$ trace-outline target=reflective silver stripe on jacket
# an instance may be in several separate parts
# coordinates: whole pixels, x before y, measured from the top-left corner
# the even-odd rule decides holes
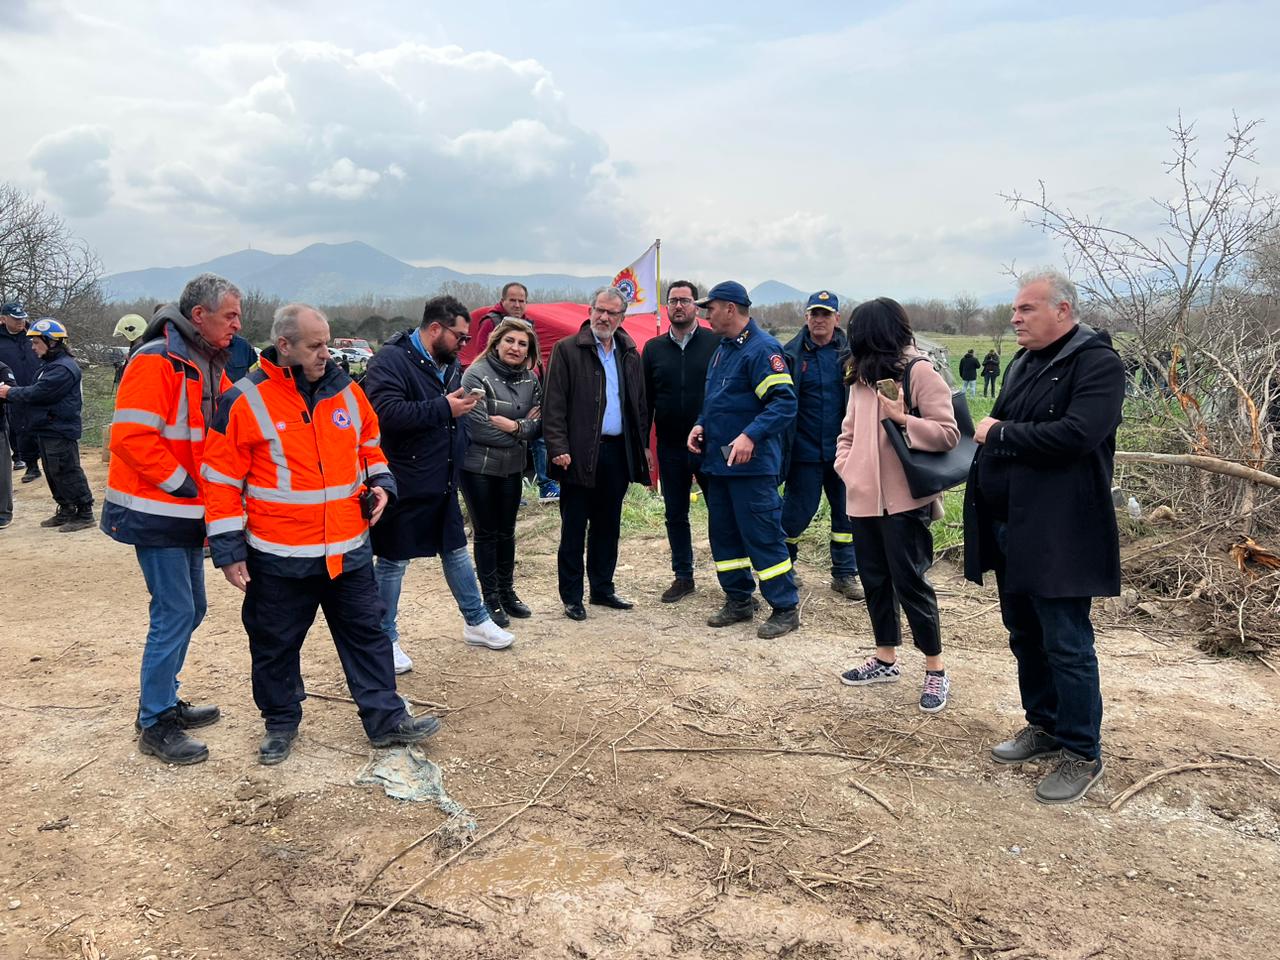
[[[348,385],[340,394],[347,406],[348,415],[358,438],[362,430],[362,418],[353,387],[352,385]]]
[[[166,517],[202,520],[205,514],[204,505],[197,503],[189,505],[163,502],[125,493],[108,487],[105,496],[106,501],[137,512]]]
[[[328,556],[342,555],[363,546],[368,540],[367,530],[355,539],[328,544],[287,545],[270,542],[249,531],[246,535],[248,545],[264,553],[287,558],[320,558]]]
[[[214,521],[207,524],[207,534],[211,537],[222,534],[240,531],[244,530],[246,522],[244,516],[226,518]]]
[[[384,463],[373,463],[368,465],[366,476],[371,477],[383,474],[388,474],[391,472],[388,466]]]
[[[117,408],[114,413],[111,425],[122,424],[133,424],[151,427],[161,431],[166,425],[164,418],[159,414],[154,412],[135,408]]]
[[[362,485],[360,480],[352,483],[311,490],[290,491],[248,484],[245,489],[248,497],[262,501],[280,503],[315,505],[352,498],[358,493]]]
[[[245,486],[245,480],[230,477],[211,467],[207,463],[202,465],[201,472],[206,481],[232,487],[241,492]]]
[[[159,489],[171,494],[181,488],[190,475],[180,464],[168,478],[158,484]]]
[[[277,488],[283,492],[292,489],[291,473],[281,439],[257,385],[246,377],[236,383],[247,402],[262,435],[268,446],[270,456],[277,469]]]

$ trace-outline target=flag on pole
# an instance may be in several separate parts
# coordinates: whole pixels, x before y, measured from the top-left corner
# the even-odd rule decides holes
[[[626,315],[651,314],[660,314],[660,293],[658,277],[658,253],[659,241],[655,241],[635,262],[623,269],[614,277],[612,285],[620,289],[627,297]]]

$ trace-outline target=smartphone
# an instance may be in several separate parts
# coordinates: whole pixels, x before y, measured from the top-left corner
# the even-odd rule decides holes
[[[725,445],[719,448],[723,458],[727,461],[732,451],[732,445]]]
[[[899,391],[897,383],[891,379],[881,379],[876,382],[876,390],[890,400],[897,400],[899,397]]]

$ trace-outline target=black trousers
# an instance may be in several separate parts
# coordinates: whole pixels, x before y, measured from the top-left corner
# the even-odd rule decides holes
[[[900,513],[876,517],[851,517],[859,570],[866,597],[866,604],[877,646],[897,646],[901,645],[900,609],[905,611],[915,646],[928,657],[942,653],[939,613],[936,594],[926,575],[933,562],[933,543],[930,528],[930,506]]]
[[[658,445],[659,480],[664,503],[665,525],[672,556],[672,569],[676,578],[694,579],[694,558],[689,518],[691,489],[694,479],[705,494],[706,479],[700,472],[701,458],[682,447],[666,447]]]
[[[297,578],[277,576],[263,571],[251,551],[247,564],[250,578],[242,608],[242,620],[248,634],[252,668],[252,693],[268,730],[296,730],[302,718],[302,702],[306,697],[300,666],[300,650],[318,609],[323,609],[353,699],[367,735],[373,739],[395,728],[405,717],[405,708],[396,691],[391,641],[380,625],[383,609],[370,563],[331,580],[326,574]]]
[[[57,437],[38,436],[38,443],[43,469],[52,495],[56,503],[63,508],[92,507],[95,500],[81,465],[78,441]]]
[[[473,526],[473,553],[477,576],[485,602],[514,587],[515,545],[515,528],[522,486],[521,473],[498,477],[463,471],[461,475],[461,488]]]
[[[592,595],[608,595],[615,591],[613,578],[616,567],[620,534],[622,503],[629,481],[625,444],[622,438],[603,437],[599,448],[595,487],[590,487],[566,482],[561,484],[560,510],[561,520],[561,537],[558,553],[559,593],[563,603],[581,603],[583,599],[584,574],[583,557],[584,544],[586,551],[586,575]]]
[[[25,461],[29,467],[35,464],[39,457],[39,450],[37,437],[26,428],[26,417],[24,412],[15,408],[14,404],[9,404],[8,412],[9,426],[8,446],[11,450],[12,457],[15,462],[19,460]]]
[[[993,397],[997,396],[998,391],[997,384],[997,374],[985,374],[984,372],[983,377],[984,382],[983,387],[983,396],[989,396]]]

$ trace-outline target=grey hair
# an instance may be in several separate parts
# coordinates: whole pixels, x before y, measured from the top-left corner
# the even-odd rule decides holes
[[[1064,302],[1068,304],[1073,318],[1079,315],[1077,287],[1063,272],[1051,267],[1044,267],[1020,275],[1018,279],[1019,289],[1036,282],[1044,281],[1049,284],[1051,305],[1055,306]]]
[[[283,337],[289,344],[296,344],[299,338],[299,318],[301,313],[309,311],[316,314],[327,324],[327,317],[322,311],[308,304],[296,302],[283,305],[274,312],[271,332],[272,343]]]
[[[217,311],[224,296],[229,295],[237,299],[242,299],[242,294],[239,288],[229,280],[216,274],[206,272],[195,277],[186,284],[181,294],[179,302],[179,310],[184,317],[191,319],[194,307],[202,306],[209,311]]]
[[[617,298],[623,306],[624,311],[629,305],[630,301],[624,292],[616,286],[608,285],[597,288],[592,294],[589,301],[589,305],[595,307],[598,298],[603,295],[609,295]]]

